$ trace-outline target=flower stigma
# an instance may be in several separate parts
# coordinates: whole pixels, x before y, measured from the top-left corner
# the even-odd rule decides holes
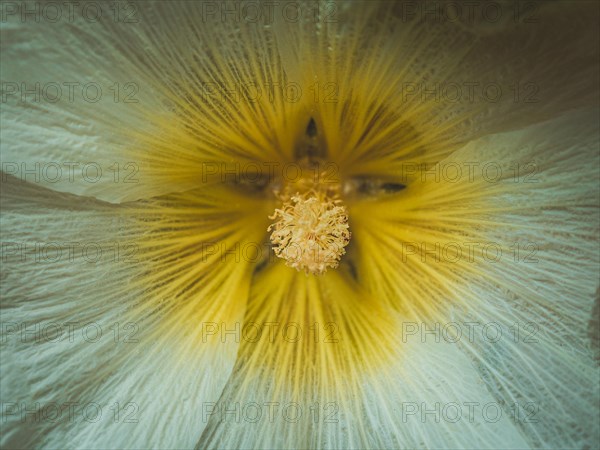
[[[324,274],[328,268],[337,268],[341,257],[346,253],[345,248],[349,242],[351,236],[348,223],[348,211],[339,196],[337,186],[330,186],[326,188],[317,184],[308,185],[300,183],[293,186],[288,186],[280,197],[283,201],[283,207],[277,210],[268,218],[276,221],[268,227],[267,231],[272,231],[270,238],[275,255],[285,260],[287,266],[300,270],[304,270],[307,274]]]

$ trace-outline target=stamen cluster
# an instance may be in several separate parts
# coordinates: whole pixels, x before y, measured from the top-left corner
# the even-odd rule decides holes
[[[323,274],[329,268],[338,268],[340,257],[346,253],[345,248],[350,240],[351,234],[349,230],[347,209],[336,195],[331,195],[328,191],[315,188],[302,193],[297,192],[293,195],[285,195],[283,207],[275,210],[274,214],[269,218],[277,221],[268,227],[268,231],[272,231],[271,240],[276,256],[285,259],[287,266],[313,274]]]

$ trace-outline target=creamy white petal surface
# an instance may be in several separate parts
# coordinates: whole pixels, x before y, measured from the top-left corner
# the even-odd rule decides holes
[[[232,211],[225,205],[213,205],[210,189],[188,201],[168,198],[116,205],[45,190],[12,178],[3,184],[2,205],[2,229],[5,251],[2,266],[2,314],[3,330],[2,355],[2,399],[5,404],[23,404],[37,412],[23,420],[20,412],[3,416],[3,447],[137,448],[141,445],[172,448],[193,446],[206,423],[202,421],[202,403],[217,401],[235,362],[237,342],[206,333],[207,322],[241,321],[248,288],[248,264],[216,264],[191,242],[180,250],[160,234],[195,223],[200,242],[209,232],[218,243],[236,242],[237,236],[228,235],[225,221]],[[209,219],[212,206],[221,213],[221,227]],[[206,209],[204,223],[189,218],[190,203],[195,215]],[[173,278],[184,269],[185,277]],[[161,214],[171,208],[166,217]]]

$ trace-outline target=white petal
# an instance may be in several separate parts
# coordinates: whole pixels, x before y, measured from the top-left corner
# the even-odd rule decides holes
[[[598,381],[600,374],[591,330],[600,274],[600,246],[597,235],[600,224],[598,215],[599,113],[597,109],[587,109],[524,130],[488,137],[470,144],[457,156],[457,160],[471,160],[479,154],[479,161],[499,161],[504,171],[519,164],[523,172],[517,179],[512,170],[503,183],[519,183],[519,190],[507,188],[492,199],[498,212],[492,216],[498,225],[484,232],[484,240],[501,247],[504,254],[497,264],[484,263],[482,269],[489,274],[473,287],[473,297],[481,300],[466,308],[471,320],[501,328],[505,336],[493,344],[487,339],[478,339],[471,343],[470,350],[495,398],[508,403],[532,403],[537,408],[522,412],[522,419],[531,414],[530,420],[522,420],[518,423],[533,447],[579,448],[593,445],[600,440],[600,431],[597,426],[600,419]]]
[[[193,207],[166,197],[156,202],[113,205],[46,190],[15,181],[2,185],[2,238],[4,245],[2,269],[2,401],[19,406],[4,417],[2,447],[43,446],[54,448],[137,448],[141,447],[192,448],[206,425],[201,422],[202,403],[217,401],[233,367],[238,344],[235,340],[221,341],[221,333],[208,334],[206,324],[234,323],[242,318],[249,282],[248,262],[207,260],[195,246],[211,232],[217,245],[232,245],[247,232],[242,229],[231,235],[205,212],[202,221],[196,215],[205,208],[220,212],[221,221],[235,228],[235,201],[208,191],[195,194]],[[25,408],[39,412],[21,420]],[[55,420],[56,406],[62,408],[60,419]],[[14,245],[26,245],[22,255]],[[70,413],[68,402],[79,403]],[[117,243],[122,253],[114,257]],[[98,247],[102,249],[102,255],[96,260]]]
[[[2,27],[1,77],[3,81],[2,135],[3,171],[21,178],[59,191],[92,196],[106,201],[121,202],[192,189],[213,180],[215,165],[251,162],[280,163],[282,154],[291,152],[295,136],[306,127],[309,119],[294,120],[299,114],[306,115],[301,104],[282,100],[283,90],[272,87],[281,85],[283,73],[277,54],[268,56],[272,33],[248,23],[242,31],[235,22],[204,21],[202,7],[189,2],[170,3],[156,2],[128,6],[136,10],[135,23],[114,22],[110,3],[98,3],[106,16],[95,24],[76,13],[74,21],[20,21],[20,15],[9,16],[9,22]],[[264,93],[259,101],[250,101],[241,86],[255,82]],[[71,94],[68,83],[76,83]],[[224,93],[234,90],[233,98]],[[233,32],[238,40],[229,40]],[[250,54],[241,58],[240,52]]]
[[[520,418],[516,424],[531,447],[591,447],[598,439],[598,365],[594,357],[593,306],[597,296],[600,262],[598,236],[598,109],[577,110],[531,127],[477,139],[439,163],[424,181],[419,177],[395,198],[355,207],[354,235],[358,246],[358,275],[372,292],[380,292],[381,299],[419,328],[415,340],[426,329],[437,330],[429,339],[438,339],[448,332],[451,340],[457,324],[462,335],[457,344],[469,354],[496,401],[519,409]],[[376,248],[380,256],[375,265],[366,259]],[[457,179],[456,166],[463,171]]]
[[[309,277],[281,265],[260,275],[250,300],[246,319],[248,338],[242,341],[239,360],[231,380],[218,403],[210,407],[209,424],[197,448],[473,448],[497,448],[500,442],[506,448],[524,448],[525,442],[504,411],[504,405],[495,405],[503,416],[492,421],[483,413],[483,407],[494,400],[471,363],[456,345],[403,344],[399,316],[389,317],[375,299],[337,272],[328,273],[321,278]],[[422,411],[437,409],[438,414],[421,416]],[[467,402],[477,403],[476,411],[470,411]],[[257,340],[256,329],[264,332]],[[456,407],[461,417],[455,421]],[[268,333],[267,324],[271,324],[272,335]]]

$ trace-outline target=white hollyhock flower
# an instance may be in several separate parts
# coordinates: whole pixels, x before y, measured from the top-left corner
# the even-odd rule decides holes
[[[2,447],[91,448],[593,448],[599,444],[598,327],[598,163],[598,7],[591,3],[495,3],[493,8],[470,3],[436,3],[390,2],[149,2],[68,4],[11,1],[2,4],[1,31],[2,270],[1,359]]]

